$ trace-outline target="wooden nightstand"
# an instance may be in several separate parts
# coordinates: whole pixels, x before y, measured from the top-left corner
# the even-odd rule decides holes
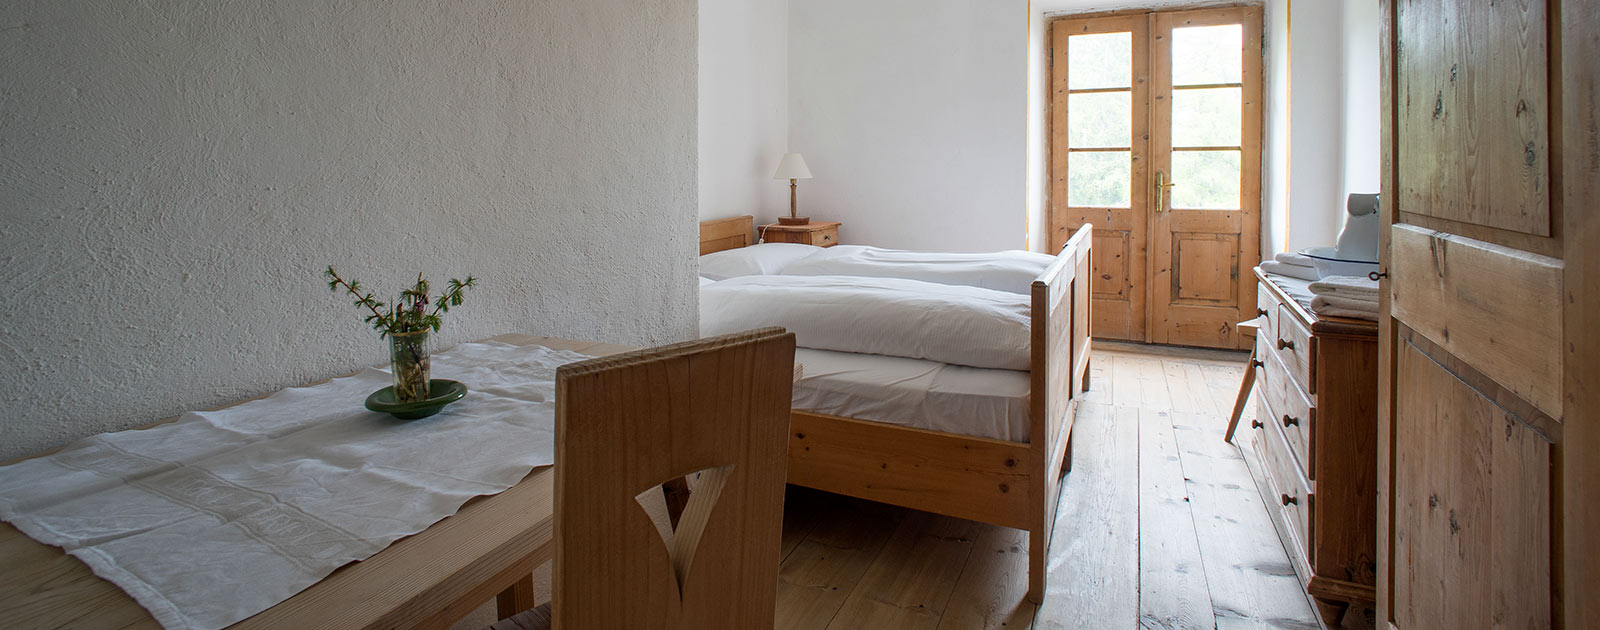
[[[802,225],[783,225],[778,223],[763,225],[758,232],[766,242],[794,243],[828,247],[838,244],[840,222],[813,222]]]

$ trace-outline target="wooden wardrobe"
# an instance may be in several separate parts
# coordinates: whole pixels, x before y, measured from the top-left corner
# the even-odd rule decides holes
[[[1383,185],[1385,298],[1380,322],[1378,608],[1379,628],[1600,628],[1600,572],[1595,549],[1600,533],[1600,341],[1600,120],[1597,116],[1596,63],[1600,56],[1600,3],[1581,0],[1383,0]]]

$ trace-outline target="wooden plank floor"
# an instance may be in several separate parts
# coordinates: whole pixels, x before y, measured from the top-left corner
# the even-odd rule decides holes
[[[1073,469],[1064,485],[1049,557],[1047,595],[1040,607],[1025,602],[1027,534],[1018,531],[797,488],[789,489],[778,602],[778,629],[890,629],[1263,628],[1318,629],[1318,624],[1237,449],[1221,440],[1247,357],[1241,354],[1098,342],[1092,364],[1094,389],[1086,398],[1075,424]],[[1346,627],[1370,627],[1370,617],[1352,613]]]

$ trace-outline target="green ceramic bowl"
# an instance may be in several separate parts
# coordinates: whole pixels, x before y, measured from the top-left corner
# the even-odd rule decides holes
[[[396,399],[393,386],[385,387],[370,394],[365,401],[365,407],[372,411],[391,414],[397,418],[408,420],[424,418],[438,413],[443,407],[464,397],[469,390],[465,385],[456,381],[445,379],[430,379],[429,384],[430,397],[426,400],[400,404]]]

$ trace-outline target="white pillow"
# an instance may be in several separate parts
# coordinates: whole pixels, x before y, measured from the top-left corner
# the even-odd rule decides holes
[[[709,278],[700,275],[699,280],[699,286],[702,287],[715,282],[715,281]]]
[[[734,277],[776,274],[791,263],[821,251],[822,247],[793,243],[765,243],[742,248],[732,249],[700,256],[700,266],[699,275],[718,281]]]

